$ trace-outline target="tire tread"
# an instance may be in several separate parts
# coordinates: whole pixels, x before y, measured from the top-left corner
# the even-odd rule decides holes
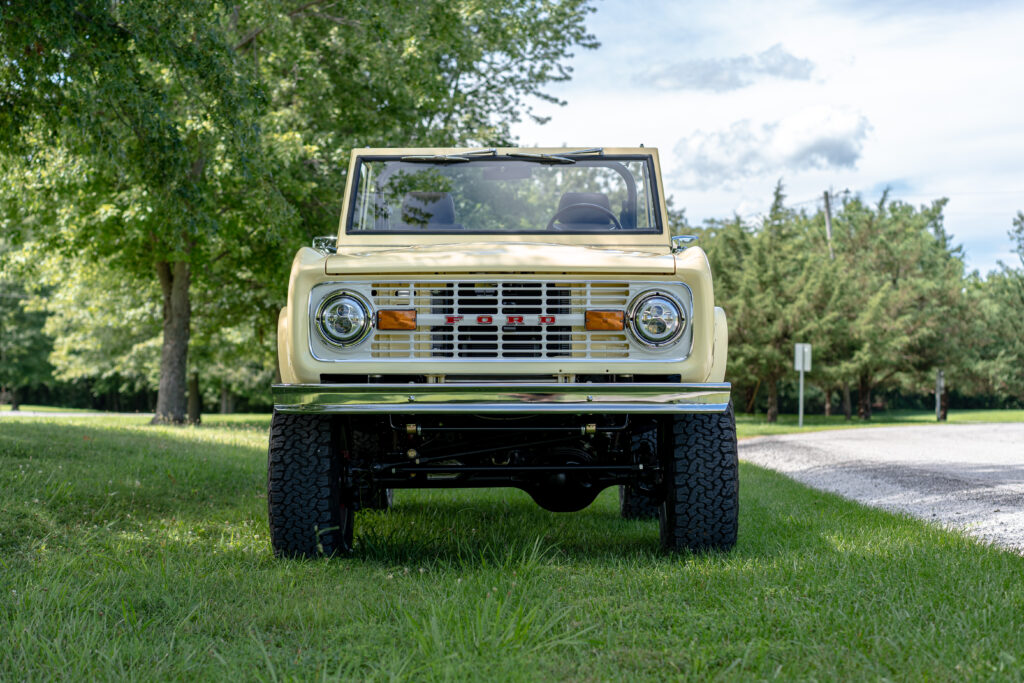
[[[277,557],[307,557],[328,556],[350,552],[352,543],[352,522],[351,507],[343,502],[340,463],[332,453],[331,426],[329,419],[324,416],[275,413],[272,419],[268,452],[268,513],[271,543]]]
[[[731,404],[725,413],[680,415],[668,420],[662,432],[669,438],[664,450],[666,465],[666,498],[660,510],[661,541],[664,548],[671,551],[688,549],[692,551],[729,550],[736,544],[738,529],[738,452],[733,408]]]

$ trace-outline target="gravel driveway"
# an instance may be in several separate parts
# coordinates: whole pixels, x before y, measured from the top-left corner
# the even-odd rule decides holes
[[[753,438],[739,442],[740,459],[778,471],[800,482],[873,506],[905,513],[954,528],[1024,553],[1024,424],[942,425],[853,429]]]

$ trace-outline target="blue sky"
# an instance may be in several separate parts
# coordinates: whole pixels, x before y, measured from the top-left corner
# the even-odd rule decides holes
[[[641,143],[660,150],[667,189],[693,222],[737,213],[753,221],[767,209],[775,181],[783,179],[790,204],[813,211],[826,188],[838,193],[847,190],[874,201],[888,185],[894,197],[919,205],[947,196],[946,227],[965,248],[968,268],[988,272],[1001,260],[1019,265],[1006,236],[1017,210],[1024,210],[1024,2],[860,1],[820,3],[799,0],[690,2],[599,0],[587,26],[603,44],[597,51],[576,51],[573,80],[548,90],[568,103],[564,108],[538,104],[534,111],[552,118],[545,126],[523,121],[512,130],[524,145],[634,146]]]

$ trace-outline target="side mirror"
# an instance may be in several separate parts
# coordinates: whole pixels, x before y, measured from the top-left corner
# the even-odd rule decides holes
[[[312,239],[312,248],[324,254],[333,254],[337,252],[337,237],[332,235],[326,236],[317,236]]]
[[[688,244],[697,240],[699,238],[695,235],[679,235],[671,237],[672,245],[672,253],[677,253],[685,249]]]

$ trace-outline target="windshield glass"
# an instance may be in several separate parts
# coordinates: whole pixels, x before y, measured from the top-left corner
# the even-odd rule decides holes
[[[549,156],[527,159],[499,156],[469,159],[456,155],[445,157],[361,158],[358,167],[348,231],[352,233],[385,232],[425,232],[472,234],[528,233],[549,231],[595,233],[623,230],[653,233],[661,230],[654,189],[651,159],[644,156],[613,156],[554,161]]]

